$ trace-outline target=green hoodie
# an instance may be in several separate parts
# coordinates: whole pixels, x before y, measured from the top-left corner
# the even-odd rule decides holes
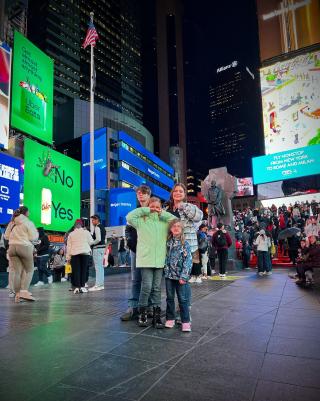
[[[163,210],[160,215],[156,212],[150,213],[150,209],[147,207],[141,207],[130,212],[127,216],[127,223],[137,230],[138,242],[137,241],[136,263],[137,268],[164,268],[166,253],[166,242],[168,234],[168,227],[170,221],[177,218],[170,213]]]

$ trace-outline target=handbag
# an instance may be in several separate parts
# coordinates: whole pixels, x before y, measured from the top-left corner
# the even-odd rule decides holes
[[[71,274],[72,272],[72,268],[70,263],[66,263],[65,266],[65,274]]]

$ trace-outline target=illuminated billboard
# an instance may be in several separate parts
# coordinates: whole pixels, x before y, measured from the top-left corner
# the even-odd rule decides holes
[[[52,143],[53,109],[53,60],[35,46],[21,34],[15,31],[14,36],[14,41],[12,83],[11,112],[11,125],[19,130],[50,144]]]
[[[128,188],[111,188],[108,194],[109,206],[109,226],[118,226],[126,224],[126,217],[129,212],[136,208],[137,204],[137,199],[135,190]]]
[[[236,196],[250,196],[254,195],[253,186],[253,182],[252,177],[248,177],[244,178],[237,178],[237,189],[235,197]]]
[[[252,159],[253,174],[254,184],[258,184],[306,176],[318,174],[320,173],[320,144],[309,146],[293,150],[286,151],[264,156],[256,157]]]
[[[73,159],[27,138],[24,145],[25,164],[24,187],[24,204],[30,209],[30,218],[38,226],[42,226],[47,230],[61,231],[64,232],[69,230],[74,223],[75,219],[80,218],[80,162]]]
[[[20,199],[20,189],[22,174],[22,161],[0,152],[0,224],[6,224],[10,221],[12,217],[13,211],[19,207]]]
[[[287,1],[279,0],[256,0],[257,8],[259,28],[260,50],[261,60],[265,60],[291,51],[300,49],[320,42],[320,0],[291,0]]]
[[[265,67],[260,70],[263,113],[263,117],[265,148],[265,153],[268,154],[295,149],[310,145],[320,144],[320,51],[314,51]]]
[[[95,189],[99,190],[107,188],[107,136],[106,127],[101,129],[95,130],[94,135],[94,165],[95,185]],[[90,132],[82,136],[82,191],[90,191]]]
[[[9,131],[9,111],[10,99],[9,101],[10,93],[10,86],[11,64],[11,49],[0,43],[0,148],[8,149]]]

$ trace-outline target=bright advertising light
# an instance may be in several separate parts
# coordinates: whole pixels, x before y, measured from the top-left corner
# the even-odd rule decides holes
[[[270,154],[304,147],[310,145],[320,144],[320,51],[316,51],[300,55],[285,61],[279,62],[264,68],[260,69],[265,147],[266,154]]]
[[[237,189],[236,196],[250,196],[254,195],[253,188],[253,182],[252,177],[247,177],[245,178],[237,178]]]
[[[10,86],[11,64],[11,50],[0,43],[0,148],[8,149],[9,131],[9,122]]]
[[[70,229],[76,219],[80,217],[80,162],[73,159],[27,138],[24,145],[25,163],[24,188],[24,204],[30,209],[30,217],[37,226],[42,226],[47,230],[60,231],[64,232]]]
[[[13,69],[12,80],[11,115],[11,125],[19,130],[50,144],[52,143],[53,109],[53,60],[41,51],[22,35],[16,31],[14,35]]]

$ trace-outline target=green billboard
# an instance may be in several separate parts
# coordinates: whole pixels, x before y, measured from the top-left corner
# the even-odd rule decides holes
[[[35,46],[16,30],[14,34],[13,62],[12,81],[11,85],[12,89],[11,102],[11,125],[16,128],[43,141],[52,144],[53,110],[53,60]]]
[[[60,231],[64,232],[70,229],[76,219],[80,217],[80,162],[29,139],[26,139],[24,146],[25,163],[24,170],[24,205],[28,207],[30,211],[30,219],[38,226],[42,226],[45,230]]]

